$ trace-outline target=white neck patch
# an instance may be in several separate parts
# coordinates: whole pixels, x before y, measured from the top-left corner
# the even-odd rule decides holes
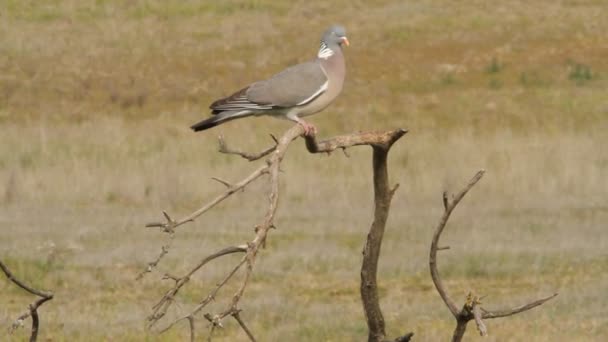
[[[317,56],[318,58],[327,59],[332,56],[334,55],[334,54],[333,50],[330,49],[324,41],[321,41],[320,47]]]

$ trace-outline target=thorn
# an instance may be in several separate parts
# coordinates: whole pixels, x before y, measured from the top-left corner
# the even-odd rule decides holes
[[[438,247],[437,249],[438,251],[443,250],[449,250],[450,248],[450,246],[445,246],[441,247]]]
[[[270,134],[270,136],[273,140],[275,143],[276,144],[278,145],[279,142],[277,138],[272,134]]]
[[[449,203],[448,200],[447,193],[445,190],[442,195],[442,198],[445,211],[446,209],[447,211]]]

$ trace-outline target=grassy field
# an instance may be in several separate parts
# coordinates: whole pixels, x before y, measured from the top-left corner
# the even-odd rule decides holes
[[[231,145],[254,150],[264,148],[291,124],[270,118],[255,118],[232,122],[203,134],[193,134],[187,127],[208,115],[209,102],[238,88],[315,55],[320,34],[332,22],[346,25],[351,46],[346,50],[348,74],[344,93],[327,111],[311,118],[323,137],[360,130],[404,127],[411,131],[392,149],[389,167],[393,181],[400,184],[387,227],[379,271],[381,301],[390,337],[414,330],[416,341],[446,341],[451,335],[455,323],[433,287],[428,270],[428,250],[434,226],[442,213],[441,191],[456,191],[481,167],[488,172],[457,209],[442,240],[452,249],[439,255],[440,270],[452,295],[461,303],[469,289],[488,296],[483,302],[488,309],[517,305],[558,291],[560,295],[545,306],[517,316],[487,322],[490,335],[484,341],[604,341],[608,336],[608,42],[607,3],[601,0],[513,1],[448,0],[298,1],[293,3],[268,0],[170,1],[28,1],[0,0],[0,258],[25,280],[55,293],[55,299],[42,307],[42,341],[175,341],[187,338],[186,325],[159,336],[143,329],[150,309],[170,284],[160,280],[163,272],[183,273],[204,256],[224,246],[243,243],[252,237],[252,226],[262,217],[267,193],[263,180],[182,229],[159,271],[136,283],[135,277],[158,252],[166,237],[143,224],[161,219],[161,209],[182,217],[224,189],[210,177],[238,180],[258,166],[216,152],[220,132]],[[244,318],[260,341],[364,341],[366,328],[358,292],[361,251],[372,214],[371,154],[368,148],[353,148],[344,154],[310,155],[296,140],[283,163],[281,203],[276,223],[241,305]],[[213,264],[194,277],[170,315],[176,316],[194,306],[231,266],[236,257]],[[33,299],[2,278],[0,282],[0,340],[6,340],[6,329]],[[247,341],[235,322],[229,320],[216,336],[219,341]],[[229,287],[209,311],[223,307],[233,291]],[[196,328],[201,341],[208,330],[202,317]],[[28,336],[26,328],[7,338],[19,342]],[[470,325],[466,340],[483,340]]]

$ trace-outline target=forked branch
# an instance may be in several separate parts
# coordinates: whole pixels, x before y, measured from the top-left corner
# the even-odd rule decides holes
[[[241,284],[226,309],[219,313],[212,315],[208,313],[204,316],[212,322],[212,330],[217,326],[221,326],[222,319],[228,316],[233,316],[250,339],[254,341],[253,335],[243,321],[239,314],[241,311],[238,306],[251,276],[259,248],[264,245],[269,230],[274,228],[274,218],[278,207],[279,193],[279,166],[290,143],[303,133],[301,126],[294,126],[280,138],[270,152],[267,150],[255,156],[260,157],[271,154],[265,164],[234,185],[224,182],[228,189],[212,201],[183,219],[174,222],[165,212],[167,223],[156,223],[146,225],[150,227],[160,227],[163,231],[173,234],[177,226],[193,220],[261,176],[266,174],[270,175],[269,186],[268,208],[262,222],[256,225],[254,238],[245,244],[226,248],[205,258],[182,277],[166,277],[174,280],[175,284],[161,299],[153,308],[153,312],[148,318],[150,327],[156,324],[166,313],[181,288],[187,284],[192,275],[209,262],[222,256],[234,253],[241,252],[245,254],[233,268],[197,306],[187,314],[169,324],[161,332],[166,331],[182,320],[188,320],[190,325],[191,339],[194,339],[194,317],[215,299],[222,287],[232,279],[237,272],[245,266]],[[241,152],[236,153],[228,148],[223,140],[220,140],[220,152],[240,155],[248,159],[254,155]]]
[[[271,153],[277,148],[278,142],[277,138],[272,134],[270,135],[274,142],[274,146],[272,146],[258,153],[254,153],[246,152],[234,149],[228,147],[222,135],[219,136],[219,153],[238,155],[249,161],[253,161],[258,160]]]
[[[228,197],[263,175],[269,175],[269,187],[268,206],[263,220],[255,226],[255,236],[247,243],[239,246],[226,248],[205,258],[182,277],[165,275],[165,279],[172,279],[175,283],[154,307],[152,314],[148,317],[150,327],[157,323],[165,314],[174,301],[180,289],[187,284],[192,275],[209,262],[225,255],[240,252],[245,253],[238,263],[214,288],[206,297],[187,314],[167,325],[161,332],[168,330],[181,321],[188,320],[192,339],[194,339],[194,317],[215,299],[221,288],[243,268],[244,272],[240,285],[226,309],[216,314],[207,313],[203,315],[211,324],[210,338],[215,328],[222,326],[222,320],[229,315],[233,317],[251,341],[255,341],[254,336],[242,319],[239,305],[252,274],[258,251],[265,244],[268,233],[274,227],[274,217],[279,203],[279,186],[280,164],[290,143],[304,132],[300,125],[296,125],[285,133],[280,139],[275,139],[276,146],[256,154],[248,153],[228,148],[224,140],[220,138],[220,152],[239,155],[248,160],[256,160],[265,156],[269,156],[266,163],[238,182],[233,184],[224,180],[215,179],[227,187],[225,191],[209,203],[180,220],[174,220],[164,212],[166,223],[148,223],[147,227],[158,227],[173,236],[177,227],[198,217]],[[352,146],[368,145],[373,147],[373,160],[376,213],[364,252],[364,264],[361,271],[362,281],[362,297],[370,331],[369,336],[374,336],[373,341],[379,341],[385,337],[384,324],[378,301],[376,278],[376,272],[382,236],[387,217],[391,199],[397,187],[390,188],[388,183],[387,158],[388,152],[393,143],[407,132],[402,129],[389,131],[357,133],[319,141],[313,136],[306,136],[306,146],[310,153],[330,152],[338,148],[345,149]],[[148,265],[148,269],[154,268],[166,252],[164,247],[159,257]],[[396,340],[408,341],[412,334],[407,334]]]
[[[389,151],[393,144],[408,132],[402,129],[388,131],[364,132],[340,136],[317,142],[313,136],[305,136],[307,149],[312,153],[331,152],[337,149],[344,149],[351,146],[368,145],[373,149],[372,163],[374,192],[374,219],[371,225],[363,251],[363,257],[360,275],[361,276],[360,291],[368,329],[368,342],[380,342],[386,339],[385,323],[379,302],[377,279],[377,267],[383,238],[392,198],[399,185],[390,186],[387,161]],[[394,340],[401,342],[409,341],[414,333],[408,333]]]
[[[0,260],[0,268],[8,279],[19,287],[31,294],[40,297],[39,299],[30,304],[27,311],[16,319],[12,326],[11,331],[23,325],[23,321],[29,317],[32,317],[32,323],[30,337],[29,341],[32,342],[37,340],[39,329],[39,319],[38,308],[47,301],[53,299],[53,293],[44,291],[38,290],[26,284],[13,275],[9,268]]]
[[[453,299],[449,296],[445,287],[439,275],[437,263],[437,252],[448,248],[443,247],[439,247],[439,240],[443,231],[452,212],[458,204],[467,193],[483,176],[485,171],[480,169],[467,185],[450,200],[446,192],[443,193],[442,199],[444,208],[444,212],[435,230],[431,244],[429,262],[431,276],[434,284],[440,296],[456,320],[457,325],[453,334],[452,341],[461,341],[466,331],[467,323],[471,320],[475,320],[479,333],[483,336],[487,335],[487,328],[482,319],[487,319],[505,317],[529,310],[544,303],[558,295],[557,293],[516,308],[506,310],[490,311],[486,310],[481,307],[481,298],[471,293],[469,293],[462,308],[458,309]]]

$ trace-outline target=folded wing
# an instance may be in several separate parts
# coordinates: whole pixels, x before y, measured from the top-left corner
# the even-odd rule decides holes
[[[267,80],[256,82],[226,98],[214,102],[210,107],[213,111],[213,115],[226,111],[233,111],[250,110],[254,112],[268,110],[276,108],[287,108],[304,105],[312,101],[326,91],[328,86],[328,80],[326,74],[318,63],[314,62],[309,62],[296,65],[286,69]]]

